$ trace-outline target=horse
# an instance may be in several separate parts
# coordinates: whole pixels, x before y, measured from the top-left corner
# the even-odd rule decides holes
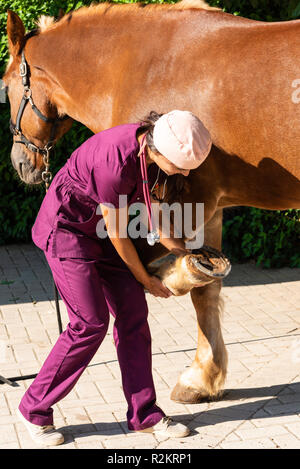
[[[228,14],[199,0],[184,0],[174,5],[112,4],[104,3],[72,11],[58,20],[42,15],[35,30],[26,34],[22,20],[12,11],[8,11],[7,32],[10,57],[3,79],[8,91],[13,126],[25,90],[18,69],[25,59],[30,73],[30,91],[26,91],[36,109],[56,123],[56,130],[28,106],[23,109],[19,132],[34,146],[20,144],[20,135],[16,130],[11,153],[12,164],[26,184],[40,184],[45,164],[41,150],[57,140],[70,129],[74,120],[79,121],[95,133],[115,125],[137,121],[151,109],[163,114],[173,109],[189,110],[198,116],[211,133],[213,144],[210,154],[199,168],[190,172],[182,197],[183,202],[204,202],[205,244],[220,250],[222,233],[222,212],[225,207],[250,206],[271,210],[300,209],[299,159],[300,141],[299,67],[300,55],[298,44],[300,21],[271,22],[256,21]],[[227,372],[227,354],[221,331],[221,279],[192,289],[190,295],[197,315],[198,342],[194,360],[180,376],[171,393],[171,399],[183,403],[193,403],[221,397]],[[143,240],[138,248],[142,260],[146,263],[167,253],[160,244],[149,248]]]

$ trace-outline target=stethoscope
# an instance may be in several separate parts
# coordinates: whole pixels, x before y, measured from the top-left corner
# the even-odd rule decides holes
[[[150,229],[150,231],[147,235],[147,241],[149,245],[154,246],[155,244],[160,242],[160,237],[157,230],[155,226],[152,208],[148,183],[148,178],[146,160],[146,153],[145,149],[146,145],[146,133],[143,137],[141,144],[141,148],[139,153],[140,159],[140,164],[142,177],[144,198],[147,210],[148,217]],[[160,167],[158,171],[157,177],[151,189],[151,194],[155,187],[159,179],[160,171]],[[167,177],[164,182],[162,200],[165,195],[165,189]]]

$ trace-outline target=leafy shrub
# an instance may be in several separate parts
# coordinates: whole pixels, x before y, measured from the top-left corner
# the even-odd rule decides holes
[[[284,265],[292,267],[300,267],[300,233],[299,210],[287,210],[283,211],[275,210],[261,210],[250,207],[244,207],[235,211],[239,213],[227,216],[223,226],[223,249],[233,262],[245,262],[250,260],[255,260],[256,264],[265,267],[280,267]]]
[[[26,242],[31,240],[31,228],[33,224],[45,192],[44,185],[32,186],[26,186],[18,177],[16,172],[13,168],[9,157],[12,144],[12,139],[9,129],[9,104],[0,104],[0,127],[0,179],[1,183],[0,190],[0,245],[15,242]],[[9,8],[19,15],[23,22],[27,31],[34,29],[36,19],[42,14],[58,17],[60,7],[66,12],[78,8],[84,4],[90,4],[92,0],[87,0],[80,2],[69,0],[53,0],[46,2],[42,0],[1,0],[0,5],[0,74],[4,73],[8,55],[6,31],[7,9]],[[77,147],[92,134],[86,127],[79,123],[74,123],[71,129],[57,144],[55,152],[51,153],[51,170],[54,175],[65,162],[72,152]]]
[[[279,21],[296,19],[300,17],[300,4],[299,0],[212,0],[207,2],[212,6],[216,6],[223,9],[223,11],[257,20],[272,21]]]

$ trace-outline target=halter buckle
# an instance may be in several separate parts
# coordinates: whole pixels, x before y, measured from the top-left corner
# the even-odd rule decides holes
[[[40,150],[39,147],[38,147],[34,144],[30,142],[28,142],[26,146],[30,151],[39,153]]]
[[[27,65],[25,61],[23,63],[23,60],[20,64],[19,68],[20,70],[20,75],[21,77],[25,77],[27,74]]]
[[[14,136],[21,137],[22,135],[22,134],[21,130],[20,130],[15,127],[14,127],[12,132]]]

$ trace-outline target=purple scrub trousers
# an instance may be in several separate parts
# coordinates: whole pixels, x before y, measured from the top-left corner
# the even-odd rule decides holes
[[[99,239],[96,233],[96,225],[101,217],[96,210],[99,203],[112,203],[117,207],[119,194],[128,194],[129,204],[140,200],[143,195],[138,157],[139,145],[135,135],[139,124],[128,124],[109,129],[94,135],[74,151],[64,167],[56,174],[44,199],[32,230],[32,237],[35,244],[43,250],[52,272],[55,283],[68,312],[70,322],[65,330],[59,337],[37,376],[22,398],[19,409],[26,419],[32,423],[43,426],[53,424],[53,411],[51,407],[70,392],[99,347],[107,332],[110,311],[115,319],[113,332],[122,378],[123,389],[128,405],[127,420],[129,430],[141,430],[155,425],[165,414],[156,404],[156,395],[152,376],[151,339],[147,318],[148,308],[143,287],[136,279],[116,251],[109,239],[105,240]],[[151,183],[155,180],[157,168],[153,164],[148,176]]]
[[[151,338],[147,320],[148,310],[143,287],[126,267],[122,267],[117,258],[113,261],[109,258],[110,262],[77,258],[53,258],[45,251],[46,257],[53,274],[54,280],[62,299],[66,305],[70,321],[65,331],[61,334],[36,378],[23,397],[19,408],[26,419],[37,425],[51,425],[53,421],[53,411],[51,407],[70,392],[98,349],[106,334],[109,322],[109,311],[115,318],[113,333],[122,377],[123,390],[128,404],[127,420],[129,430],[140,430],[156,424],[166,414],[155,404],[156,397],[152,375]]]

